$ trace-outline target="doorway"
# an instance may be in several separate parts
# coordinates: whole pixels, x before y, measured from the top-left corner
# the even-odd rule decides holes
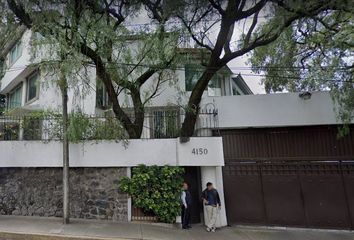
[[[201,190],[202,192],[201,186],[200,167],[185,167],[184,181],[188,183],[190,188],[190,192],[192,196],[192,200],[191,217],[191,223],[193,224],[202,222],[201,221],[201,215],[203,211],[201,201]]]

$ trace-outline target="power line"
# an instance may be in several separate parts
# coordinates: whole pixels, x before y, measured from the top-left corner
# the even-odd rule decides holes
[[[144,26],[155,25],[159,25],[160,23],[152,21],[148,22],[140,23],[131,23],[125,24],[127,23],[122,23],[123,26],[133,26],[131,27],[138,26]],[[194,20],[188,21],[185,22],[189,23],[200,23],[213,22],[220,21],[223,19],[219,18],[214,18],[216,19],[202,19],[198,21]],[[167,25],[170,24],[183,23],[179,20],[169,20],[171,21],[166,21]],[[267,19],[274,18],[274,16],[264,15],[262,16],[258,16],[258,18],[263,19]],[[253,19],[253,16],[247,16],[249,17],[245,17],[244,19]]]
[[[301,79],[300,77],[292,76],[277,76],[265,74],[241,74],[245,76],[249,76],[266,77],[278,78],[287,79],[295,79],[293,80]],[[353,81],[349,80],[343,80],[327,79],[313,79],[316,80],[324,82],[343,82],[354,83],[354,79]]]
[[[122,63],[114,63],[115,65],[120,66],[140,67],[149,68],[153,68],[161,70],[163,70],[185,71],[185,67],[165,67],[150,65],[144,64]],[[292,76],[280,76],[265,74],[259,74],[241,73],[242,76],[266,77],[276,78],[287,79],[300,80],[301,78],[302,77]],[[325,79],[313,79],[318,81],[327,82],[347,82],[351,83],[354,82],[354,81],[347,80]],[[203,73],[205,70],[201,67],[193,67],[189,68],[192,69],[197,72]],[[251,69],[247,67],[230,67],[230,69],[237,70],[235,69],[241,70],[244,68],[244,70],[249,70]],[[7,71],[7,72],[24,70],[26,67],[21,67],[19,66],[15,69],[14,69]],[[115,66],[108,66],[107,69],[117,69],[117,67]],[[282,71],[283,68],[279,67],[280,69],[276,71]],[[96,66],[93,64],[88,64],[94,67]],[[27,67],[29,66],[34,66],[32,65],[27,65]],[[299,69],[296,67],[294,67],[294,69]],[[341,67],[337,69],[344,69]]]
[[[274,71],[279,71],[283,72],[289,70],[318,70],[317,68],[311,67],[307,67],[285,66],[255,66],[249,67],[245,66],[241,67],[233,66],[235,67],[225,66],[227,67],[231,70],[236,70],[234,71],[243,70],[247,71],[249,70],[258,69],[262,70],[271,69]],[[171,70],[185,70],[185,68],[183,67],[165,67],[153,65],[137,63],[130,63],[116,62],[112,64],[118,65],[125,66],[139,67],[152,68]],[[20,66],[10,68],[2,72],[11,72],[16,71],[23,70],[28,67],[32,66],[36,66],[36,64],[30,64],[26,65]],[[323,66],[319,68],[331,70],[342,71],[351,71],[346,67]],[[193,67],[189,66],[189,69],[192,69],[197,71],[204,72],[206,69],[202,67],[204,66],[197,67]],[[92,63],[88,63],[93,67],[95,67],[96,66]],[[218,68],[211,68],[211,70],[216,69],[220,69]],[[108,67],[106,68],[112,69],[112,67]],[[57,63],[52,63],[55,64]]]

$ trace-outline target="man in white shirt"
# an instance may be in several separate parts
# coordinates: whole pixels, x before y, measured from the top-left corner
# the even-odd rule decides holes
[[[192,204],[192,197],[188,189],[189,189],[189,186],[187,182],[184,182],[182,188],[181,198],[182,206],[181,213],[182,227],[183,229],[187,229],[191,228],[190,223],[190,212]]]

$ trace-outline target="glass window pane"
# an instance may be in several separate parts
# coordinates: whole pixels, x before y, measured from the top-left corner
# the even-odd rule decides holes
[[[186,91],[192,91],[195,85],[199,79],[202,74],[204,69],[200,66],[195,64],[186,64],[185,67],[185,83]]]
[[[108,94],[104,85],[101,80],[97,80],[96,85],[96,107],[104,109],[105,109],[111,106],[110,101],[108,95]]]
[[[9,56],[9,61],[10,65],[14,63],[21,55],[22,51],[22,44],[23,43],[19,42],[11,49]]]
[[[219,78],[218,74],[214,74],[214,75],[210,81],[208,85],[210,88],[221,88],[220,78]]]
[[[210,81],[208,85],[208,96],[220,96],[222,95],[221,82],[221,75],[217,73],[216,73]]]
[[[37,73],[35,74],[29,78],[28,77],[27,88],[27,101],[29,101],[33,99],[37,96],[37,85],[38,75]]]
[[[22,106],[21,105],[22,99],[22,87],[19,87],[11,93],[9,97],[9,108],[12,109],[18,107]]]
[[[169,110],[165,111],[161,110],[158,110],[153,112],[153,118],[151,130],[152,130],[152,137],[155,138],[172,138],[177,137],[179,132],[178,123],[178,118],[179,116],[177,110]]]

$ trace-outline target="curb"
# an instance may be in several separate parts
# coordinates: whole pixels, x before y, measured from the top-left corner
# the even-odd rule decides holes
[[[344,229],[336,229],[316,228],[309,228],[301,227],[275,226],[252,225],[236,225],[238,224],[230,226],[230,227],[234,227],[238,229],[242,229],[255,231],[266,230],[277,230],[292,231],[296,231],[311,232],[309,231],[316,232],[326,232],[331,233],[329,232],[340,233],[344,232],[347,233],[354,233],[354,230]]]
[[[127,238],[115,237],[113,238],[109,237],[91,236],[87,236],[65,235],[52,234],[38,233],[32,233],[16,232],[12,232],[0,231],[0,239],[3,240],[9,240],[7,239],[16,240],[136,240],[140,238]]]

